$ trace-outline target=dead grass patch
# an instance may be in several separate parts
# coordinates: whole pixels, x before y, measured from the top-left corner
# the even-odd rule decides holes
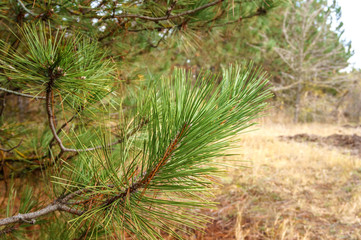
[[[238,143],[239,148],[234,149],[229,153],[236,154],[241,154],[236,158],[241,161],[246,168],[240,168],[224,179],[225,187],[219,191],[218,200],[220,204],[218,209],[207,212],[216,219],[206,227],[205,233],[197,233],[189,239],[307,239],[361,239],[361,159],[346,153],[337,148],[315,143],[288,141],[281,141],[278,136],[283,135],[287,136],[301,133],[314,134],[325,137],[334,134],[356,134],[359,129],[323,124],[304,124],[296,125],[279,123],[275,124],[265,121],[259,130],[242,135]],[[235,157],[226,157],[224,161],[229,161]]]

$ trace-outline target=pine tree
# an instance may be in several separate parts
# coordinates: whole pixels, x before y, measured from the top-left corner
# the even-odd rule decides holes
[[[0,144],[2,167],[2,178],[10,187],[0,221],[0,234],[6,238],[70,239],[115,238],[160,239],[165,233],[181,239],[191,229],[202,227],[208,218],[193,210],[213,206],[211,195],[216,176],[223,170],[218,160],[231,145],[232,137],[254,124],[253,120],[265,109],[270,93],[266,74],[251,64],[229,66],[219,75],[205,71],[195,76],[189,71],[175,69],[171,75],[148,74],[143,80],[128,84],[120,80],[124,75],[123,64],[136,63],[137,57],[167,41],[198,31],[224,24],[236,24],[244,16],[253,17],[262,15],[275,4],[271,1],[172,1],[42,1],[25,1],[17,0],[0,4],[0,16],[3,24],[0,28],[0,89],[2,93]],[[27,110],[18,103],[19,113],[10,110],[16,99],[28,99],[26,104],[32,111]],[[33,179],[39,186],[35,187],[29,179]]]

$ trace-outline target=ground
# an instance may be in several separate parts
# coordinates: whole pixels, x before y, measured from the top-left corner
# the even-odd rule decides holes
[[[260,124],[250,132],[240,134],[238,139],[234,141],[234,148],[227,153],[236,155],[224,157],[221,162],[231,166],[227,168],[227,174],[221,179],[224,185],[217,190],[215,201],[221,202],[217,208],[202,212],[215,218],[203,231],[199,231],[185,238],[192,240],[222,240],[235,239],[239,240],[266,239],[282,240],[315,239],[361,239],[361,161],[359,140],[361,133],[361,127],[357,128],[348,125],[311,123],[305,124],[293,124],[274,121],[279,117],[269,117],[260,120]]]
[[[361,159],[358,138],[361,134],[361,128],[340,125],[318,124],[294,124],[274,123],[268,119],[261,120],[257,130],[240,135],[240,140],[235,142],[236,148],[229,152],[238,156],[224,157],[225,163],[235,159],[245,167],[229,168],[230,174],[222,180],[226,186],[219,190],[217,199],[220,203],[217,209],[209,210],[204,213],[216,218],[207,227],[204,232],[198,232],[188,239],[290,239],[361,239]],[[302,139],[297,134],[304,134]],[[337,137],[327,137],[332,135]]]

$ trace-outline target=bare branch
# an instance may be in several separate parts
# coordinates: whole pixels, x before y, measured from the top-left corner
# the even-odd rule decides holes
[[[46,94],[46,110],[47,112],[49,125],[52,133],[61,150],[64,152],[77,152],[75,153],[82,152],[92,151],[94,150],[112,146],[120,143],[124,141],[124,138],[116,140],[116,141],[105,146],[102,145],[90,148],[80,149],[76,149],[68,148],[63,145],[62,141],[58,135],[56,128],[55,129],[53,110],[52,112],[53,107],[51,97],[53,91],[52,88],[52,84],[53,84],[52,80],[48,83],[48,88]],[[136,128],[129,134],[126,136],[129,137],[135,134],[141,128],[149,121],[146,120],[142,121],[140,125]]]
[[[166,15],[167,16],[159,17],[152,17],[141,15],[132,14],[112,15],[106,17],[102,17],[102,19],[113,18],[128,18],[141,19],[151,21],[157,21],[168,20],[182,17],[183,16],[190,15],[192,14],[200,11],[218,4],[224,1],[225,0],[216,0],[216,1],[203,5],[197,8],[180,13],[175,15],[171,15],[169,10]]]
[[[38,16],[32,12],[27,8],[26,7],[21,0],[18,0],[18,2],[26,12],[27,12],[31,15],[34,16]]]
[[[1,230],[0,232],[0,236],[5,235],[14,231],[15,229],[15,227],[14,226],[11,226],[7,227]]]
[[[86,16],[84,17],[93,18],[98,18],[104,20],[104,19],[121,18],[141,19],[144,20],[157,22],[160,21],[174,19],[179,18],[183,16],[190,15],[200,11],[218,4],[224,1],[225,0],[216,0],[216,1],[203,5],[197,8],[180,13],[175,15],[171,15],[171,12],[175,6],[176,5],[170,7],[167,12],[165,16],[159,17],[153,17],[141,15],[133,14],[122,14],[118,15],[112,14],[107,16],[103,16],[95,15]]]
[[[304,82],[301,80],[296,82],[295,82],[289,85],[280,87],[276,87],[271,89],[273,91],[277,91],[275,92],[279,91],[282,91],[290,89],[297,86],[299,84]]]
[[[21,139],[19,143],[15,146],[9,149],[0,148],[0,151],[7,152],[9,152],[20,146],[23,141],[23,139]]]
[[[149,45],[154,48],[157,48],[159,45],[165,38],[168,34],[170,30],[170,29],[169,27],[163,35],[158,41],[155,45],[149,41]]]
[[[83,106],[81,107],[79,108],[81,109],[78,109],[76,114],[75,114],[69,119],[64,123],[63,124],[57,131],[56,134],[59,135],[64,128],[72,121],[78,116],[79,112],[83,110],[84,108],[84,106]],[[49,143],[49,147],[50,149],[53,145],[55,140],[55,136],[53,136],[53,137]]]
[[[53,212],[58,211],[63,211],[71,213],[77,215],[82,215],[84,211],[81,211],[71,208],[64,204],[59,202],[54,202],[43,208],[37,211],[23,214],[18,213],[20,214],[14,216],[2,219],[0,219],[0,226],[8,225],[11,224],[24,222],[29,223],[35,224],[36,220],[35,219]]]
[[[20,96],[34,99],[38,100],[39,99],[46,99],[46,97],[40,96],[35,96],[27,94],[21,93],[7,89],[0,87],[0,91],[2,91],[12,94]]]

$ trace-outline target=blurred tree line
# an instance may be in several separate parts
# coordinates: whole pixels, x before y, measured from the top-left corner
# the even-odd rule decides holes
[[[351,111],[345,111],[345,105],[341,110],[340,105],[345,104],[345,100],[351,97],[349,93],[356,86],[357,78],[355,74],[348,74],[344,71],[349,65],[348,61],[353,53],[350,42],[343,39],[343,24],[341,20],[341,9],[337,4],[337,0],[328,5],[329,1],[309,0],[307,1],[286,1],[271,10],[263,18],[252,18],[238,23],[215,28],[204,34],[202,39],[195,40],[199,47],[193,50],[173,50],[174,54],[181,52],[183,57],[178,64],[199,69],[204,67],[216,71],[230,62],[251,60],[262,66],[271,74],[272,90],[275,95],[274,102],[276,106],[283,108],[293,117],[294,122],[303,121],[333,121],[340,115],[349,115]],[[314,101],[319,102],[318,106],[313,105]],[[352,104],[347,100],[348,105]]]
[[[323,0],[284,1],[274,0],[163,0],[125,1],[109,0],[64,0],[52,1],[11,0],[0,2],[0,152],[1,168],[0,177],[4,182],[0,228],[1,236],[23,239],[29,235],[44,239],[74,239],[132,237],[143,239],[157,239],[168,233],[178,238],[201,226],[208,220],[200,215],[191,216],[188,209],[212,206],[207,191],[212,188],[218,169],[211,160],[222,155],[222,151],[229,147],[229,138],[252,124],[252,120],[266,107],[266,102],[271,96],[269,89],[274,93],[274,102],[292,111],[294,121],[307,120],[308,100],[327,101],[328,107],[337,112],[347,96],[355,96],[349,85],[358,83],[355,71],[352,76],[342,72],[352,54],[351,45],[342,40],[342,23],[338,21],[341,12],[335,1],[330,6]],[[51,221],[43,220],[44,215],[51,215]],[[270,73],[270,77],[260,70],[260,66]]]
[[[102,48],[107,50],[108,57],[116,62],[118,78],[125,83],[140,81],[146,73],[159,74],[168,73],[176,66],[192,68],[196,76],[203,68],[216,72],[229,63],[252,61],[258,66],[262,66],[272,75],[271,80],[278,103],[282,103],[293,114],[295,122],[307,120],[307,99],[303,105],[301,99],[311,95],[316,98],[327,95],[337,98],[348,90],[351,82],[340,71],[348,66],[348,60],[352,55],[351,43],[342,39],[343,25],[340,20],[341,10],[336,0],[329,4],[326,0],[289,0],[273,2],[269,1],[233,1],[230,5],[219,7],[218,1],[210,2],[211,6],[205,6],[210,1],[154,1],[141,3],[133,2],[125,3],[120,7],[112,7],[109,1],[89,1],[85,2],[67,1],[43,2],[10,1],[1,5],[3,18],[0,33],[3,39],[11,42],[16,48],[20,40],[15,38],[16,26],[29,21],[45,20],[52,24],[53,28],[60,28],[84,34],[99,42]],[[167,14],[177,15],[180,7],[185,9],[190,6],[205,8],[201,11],[196,11],[189,19],[182,16],[167,18]],[[153,17],[139,18],[135,15],[149,14]],[[126,18],[121,16],[124,11],[130,16]],[[328,101],[330,109],[335,105]],[[216,11],[212,8],[212,4],[218,7]],[[21,107],[27,103],[20,103]]]

